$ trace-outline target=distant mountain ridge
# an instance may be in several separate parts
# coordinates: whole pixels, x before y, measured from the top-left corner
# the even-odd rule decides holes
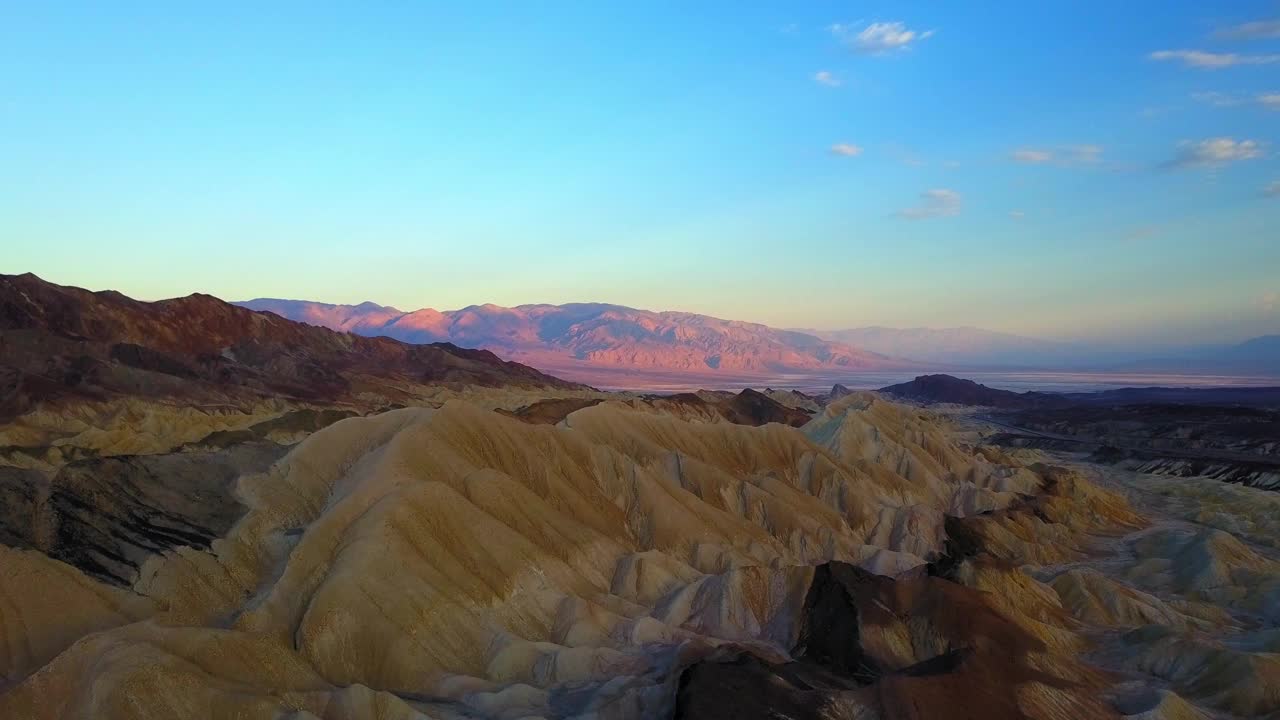
[[[974,365],[1032,365],[1078,359],[1086,351],[1071,343],[1041,339],[972,327],[934,328],[897,328],[877,326],[834,330],[799,330],[828,340],[849,344],[874,352],[926,362]]]
[[[879,392],[912,401],[928,404],[937,403],[982,406],[1004,409],[1051,409],[1089,405],[1108,407],[1129,405],[1248,406],[1271,407],[1280,406],[1280,387],[1270,386],[1242,387],[1126,387],[1085,392],[1045,392],[1037,391],[1017,392],[989,387],[971,380],[944,374],[920,375],[911,381],[880,388]]]
[[[942,366],[1069,369],[1081,370],[1167,373],[1280,374],[1280,335],[1264,335],[1233,344],[1202,345],[1163,350],[1123,349],[1080,342],[1048,340],[972,327],[938,328],[895,328],[873,326],[838,330],[799,330],[828,340],[850,344],[870,351]]]
[[[411,343],[446,342],[487,349],[504,357],[559,372],[569,365],[673,371],[695,374],[741,373],[756,374],[841,370],[882,370],[915,368],[918,364],[795,331],[775,329],[761,324],[727,320],[686,312],[656,312],[603,303],[540,304],[505,307],[488,304],[441,312],[430,308],[407,312],[373,303],[338,305],[305,301],[263,298],[237,303],[252,310],[272,312],[286,318],[363,335],[390,337]]]
[[[1162,352],[1100,347],[1084,343],[1041,339],[972,327],[942,328],[909,328],[867,327],[838,330],[790,330],[684,312],[656,312],[607,303],[534,304],[506,307],[484,303],[446,312],[428,308],[408,312],[372,302],[349,305],[261,297],[235,304],[302,322],[365,336],[385,336],[411,343],[448,342],[491,350],[502,357],[594,384],[620,387],[661,376],[678,384],[692,376],[727,379],[731,376],[769,382],[781,374],[836,375],[844,372],[990,369],[1003,368],[1127,372],[1280,375],[1280,335],[1263,336],[1235,345],[1202,346]]]
[[[1267,374],[1280,374],[1280,333],[1256,337],[1237,344],[1204,347],[1173,357],[1162,357],[1139,361],[1132,364],[1135,369],[1162,372],[1182,372],[1208,368],[1224,373]]]

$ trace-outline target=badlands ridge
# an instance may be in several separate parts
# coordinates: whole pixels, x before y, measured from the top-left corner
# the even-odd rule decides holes
[[[821,399],[784,392],[667,396],[599,393],[481,357],[484,381],[508,372],[511,384],[425,380],[411,359],[388,375],[341,352],[317,358],[309,344],[281,351],[332,368],[343,381],[329,395],[269,394],[270,367],[249,364],[247,352],[218,354],[243,383],[212,372],[182,379],[223,404],[190,404],[184,394],[140,395],[100,353],[120,326],[72,336],[53,322],[4,332],[7,356],[25,362],[17,387],[29,390],[48,378],[21,349],[56,341],[102,363],[93,380],[44,397],[27,392],[0,425],[0,718],[301,718],[386,720],[559,718],[1128,719],[1280,718],[1280,504],[1275,493],[1198,478],[1155,477],[988,444],[995,431],[964,414],[948,415],[840,389]],[[137,373],[178,372],[165,358],[190,358],[175,344]]]
[[[192,499],[146,493],[147,514],[171,513],[175,538],[131,550],[137,574],[105,575],[39,551],[40,535],[75,517],[48,517],[88,503],[113,503],[91,492],[79,505],[53,502],[61,494],[77,495],[84,480],[63,467],[43,489],[24,545],[2,548],[0,716],[19,718],[317,717],[321,718],[742,717],[885,718],[1208,718],[1195,705],[1241,717],[1269,717],[1280,708],[1280,661],[1276,654],[1280,565],[1222,530],[1150,529],[1119,494],[1097,487],[1076,470],[1020,460],[992,447],[973,446],[944,418],[856,393],[831,404],[804,427],[742,425],[614,398],[569,412],[554,424],[524,421],[462,400],[340,420],[305,439],[271,465],[205,491],[199,502],[227,507],[225,530],[210,540],[184,544],[177,532]],[[1106,572],[1085,561],[1137,532],[1128,552],[1114,553]]]

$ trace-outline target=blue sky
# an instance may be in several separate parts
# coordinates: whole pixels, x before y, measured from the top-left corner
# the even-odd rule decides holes
[[[1046,337],[1161,343],[1237,340],[1280,328],[1280,2],[1112,2],[1048,3],[603,3],[299,4],[221,3],[200,9],[167,3],[7,3],[0,6],[0,272],[33,271],[55,281],[153,299],[202,291],[230,299],[270,295],[349,303],[368,299],[405,308],[598,300],[792,326],[980,326]]]

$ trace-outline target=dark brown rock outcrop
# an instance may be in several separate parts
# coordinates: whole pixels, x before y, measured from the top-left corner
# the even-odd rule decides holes
[[[943,578],[923,575],[893,578],[873,574],[846,563],[831,562],[817,568],[807,597],[794,662],[777,663],[745,652],[726,658],[712,658],[693,664],[682,673],[675,717],[682,720],[867,717],[889,720],[1063,720],[1120,717],[1100,696],[1101,676],[1075,661],[1061,656],[1046,664],[1050,651],[1043,641],[997,610],[985,594]],[[1050,688],[1043,696],[1032,687]]]
[[[1035,407],[1048,407],[1072,404],[1061,395],[1033,392],[1019,393],[991,388],[973,381],[943,374],[917,376],[913,381],[880,388],[879,392],[885,393],[901,398],[928,403],[944,403],[1016,409]]]
[[[402,385],[441,384],[559,388],[580,388],[521,364],[503,361],[488,351],[463,349],[448,343],[413,345],[382,337],[363,337],[290,321],[270,313],[251,311],[202,294],[154,302],[140,302],[113,291],[95,292],[52,284],[30,274],[0,277],[0,420],[10,419],[49,399],[73,397],[100,399],[122,395],[211,401],[269,397],[321,402],[349,400],[356,396],[381,395],[388,403],[406,394]]]

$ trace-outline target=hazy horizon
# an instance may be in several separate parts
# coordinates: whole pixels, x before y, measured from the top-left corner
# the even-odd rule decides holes
[[[613,305],[641,311],[659,313],[670,312],[699,314],[722,320],[760,324],[779,330],[812,334],[833,333],[854,330],[933,331],[967,330],[1008,335],[1016,338],[1063,344],[1065,350],[1073,346],[1076,350],[1103,353],[1121,353],[1125,356],[1156,358],[1161,351],[1182,351],[1237,344],[1256,338],[1280,335],[1280,327],[1257,335],[1227,336],[1217,341],[1157,341],[1116,338],[1079,338],[1025,333],[975,325],[937,325],[897,326],[874,323],[863,325],[839,325],[831,327],[780,327],[751,318],[696,312],[681,308],[639,307],[603,300],[576,300],[563,303],[539,302],[521,302],[508,305],[485,301],[467,303],[453,307],[434,305],[402,307],[373,298],[348,302],[337,302],[313,298],[293,298],[262,295],[250,297],[224,297],[200,288],[172,295],[146,296],[129,292],[117,287],[97,287],[81,285],[38,273],[33,274],[51,282],[79,287],[92,291],[114,290],[135,299],[149,302],[177,298],[196,293],[211,295],[229,303],[247,305],[259,301],[301,302],[335,306],[354,307],[367,303],[405,313],[423,310],[435,310],[443,313],[456,312],[469,308],[490,305],[506,308],[575,304]],[[0,270],[10,274],[19,274],[31,270]]]
[[[8,8],[0,29],[0,230],[6,248],[0,270],[149,299],[203,292],[229,299],[275,297],[353,304],[367,300],[404,309],[597,301],[656,310],[679,310],[785,328],[974,327],[1044,339],[1159,346],[1223,343],[1280,332],[1280,167],[1277,163],[1280,48],[1273,2],[1249,1],[1215,9],[1194,3],[992,4],[977,8],[817,3],[800,8],[673,4],[626,8],[557,3],[532,8],[422,6],[355,11],[296,6],[219,5],[216,10],[143,3],[125,10],[52,3]]]

